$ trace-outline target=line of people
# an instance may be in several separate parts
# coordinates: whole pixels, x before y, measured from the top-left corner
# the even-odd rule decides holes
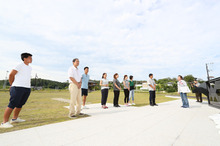
[[[9,128],[13,127],[12,123],[16,123],[25,122],[25,120],[19,118],[20,111],[27,101],[30,95],[31,91],[31,83],[30,85],[31,77],[31,73],[32,69],[29,65],[32,61],[32,54],[28,53],[22,53],[21,58],[23,62],[16,66],[11,72],[9,76],[9,82],[11,86],[10,89],[10,98],[8,106],[5,110],[4,114],[3,121],[0,125],[0,128]],[[74,118],[78,116],[85,116],[81,112],[82,96],[83,98],[83,108],[85,109],[86,98],[88,95],[88,87],[89,77],[88,73],[89,71],[89,67],[85,67],[84,70],[85,74],[81,75],[78,68],[79,64],[79,58],[74,58],[73,61],[73,66],[70,67],[68,71],[69,84],[70,100],[69,117]],[[133,76],[130,76],[130,80],[128,80],[128,76],[126,74],[123,79],[124,91],[124,96],[125,94],[124,102],[127,107],[130,103],[131,104],[135,105],[134,100],[134,85]],[[187,97],[187,93],[190,92],[186,82],[185,82],[180,74],[178,77],[178,94],[179,92],[183,103],[183,108],[189,108],[189,103]],[[100,81],[101,91],[102,96],[101,100],[101,104],[103,109],[107,109],[106,103],[107,101],[109,89],[109,83],[107,77],[107,73],[103,73],[102,78]],[[156,97],[155,90],[156,92],[156,84],[153,78],[153,74],[149,74],[148,84],[149,86],[149,101],[151,106],[158,106],[155,101]],[[114,107],[120,107],[118,102],[121,88],[121,85],[118,79],[119,75],[115,72],[113,82],[114,98],[113,103]],[[9,121],[10,116],[13,111],[14,113],[12,119]],[[132,103],[130,102],[132,98]]]

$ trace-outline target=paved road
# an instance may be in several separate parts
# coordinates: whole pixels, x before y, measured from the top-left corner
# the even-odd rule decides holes
[[[157,107],[143,106],[145,107],[128,107],[114,108],[110,106],[108,110],[101,109],[99,104],[93,104],[88,106],[91,108],[83,112],[92,115],[91,117],[58,123],[12,132],[0,134],[0,146],[9,145],[14,145],[18,146],[23,145],[32,146],[34,145],[39,146],[58,146],[62,145],[67,146],[101,146],[105,145],[114,146],[170,146],[174,145],[177,146],[220,146],[220,135],[213,121],[209,119],[209,116],[220,113],[219,109],[216,109],[207,105],[207,103],[198,103],[193,100],[190,100],[190,108],[186,109],[180,108],[181,103],[180,100],[170,101],[171,102],[162,103]]]

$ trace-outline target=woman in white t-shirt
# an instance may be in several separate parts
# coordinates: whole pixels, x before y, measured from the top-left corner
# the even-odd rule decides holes
[[[103,109],[107,109],[108,107],[106,105],[107,100],[108,96],[109,85],[108,82],[107,77],[107,73],[103,73],[102,78],[100,81],[101,91],[102,96],[101,103]]]
[[[184,81],[182,76],[180,74],[177,79],[178,79],[178,84],[177,82],[178,86],[178,93],[180,94],[182,101],[183,105],[181,106],[184,108],[189,108],[189,103],[187,97],[187,93],[191,92],[190,91],[189,87],[188,87],[186,82]]]

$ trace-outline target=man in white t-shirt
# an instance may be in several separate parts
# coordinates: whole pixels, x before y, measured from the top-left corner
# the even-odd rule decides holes
[[[82,116],[85,114],[81,113],[81,106],[82,102],[81,93],[82,75],[81,76],[80,72],[78,68],[79,64],[79,60],[80,59],[76,58],[74,59],[73,60],[73,66],[70,67],[68,71],[69,83],[70,98],[70,102],[69,117],[72,118],[76,118],[77,115]],[[75,108],[75,104],[76,106],[76,111]]]
[[[10,101],[7,108],[5,110],[3,121],[0,126],[0,128],[9,128],[13,127],[12,123],[17,123],[26,121],[24,120],[23,120],[18,117],[21,110],[23,106],[26,102],[27,101],[31,91],[31,73],[32,69],[29,65],[31,62],[32,64],[32,55],[29,53],[22,53],[21,56],[22,61],[23,59],[23,63],[20,64],[14,68],[11,72],[9,76],[9,82],[11,86],[10,89]],[[14,110],[13,118],[12,118],[10,122],[8,122],[9,120],[9,118],[13,110]]]
[[[150,95],[149,100],[151,106],[158,106],[155,101],[156,96],[155,93],[156,88],[156,84],[153,78],[153,74],[151,73],[149,74],[149,78],[147,82],[149,87],[149,97]]]

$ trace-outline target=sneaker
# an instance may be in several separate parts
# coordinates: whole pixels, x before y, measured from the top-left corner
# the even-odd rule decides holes
[[[25,122],[25,120],[18,118],[16,119],[11,119],[10,123],[18,123]]]
[[[70,116],[68,117],[70,118],[76,118],[76,115],[72,115]]]
[[[134,104],[129,103],[128,105],[130,106]]]
[[[12,128],[14,126],[12,125],[8,122],[5,123],[1,123],[0,126],[0,128]]]
[[[83,113],[79,113],[78,116],[85,116],[85,114]]]
[[[134,103],[132,103],[132,105],[137,105]]]
[[[90,109],[88,107],[84,106],[83,105],[82,109]]]

